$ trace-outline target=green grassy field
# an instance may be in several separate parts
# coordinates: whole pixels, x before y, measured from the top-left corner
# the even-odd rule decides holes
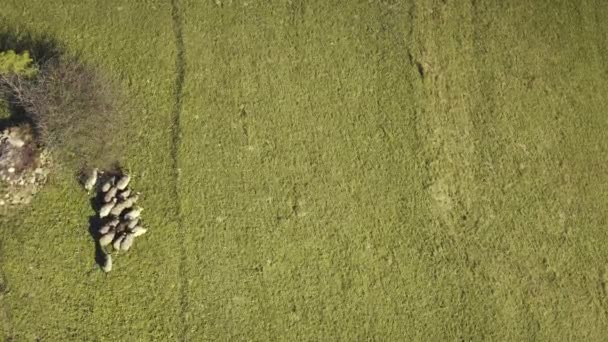
[[[88,217],[93,214],[88,198],[70,174],[57,174],[32,205],[0,218],[0,328],[6,341],[189,341],[214,340],[345,341],[558,340],[603,341],[608,333],[608,133],[608,7],[602,0],[468,1],[422,0],[392,1],[224,1],[36,1],[0,0],[0,28],[50,36],[121,83],[130,105],[130,148],[124,153],[136,187],[144,193],[145,219],[151,231],[115,263],[114,271],[105,276],[94,263],[94,243],[88,232]]]

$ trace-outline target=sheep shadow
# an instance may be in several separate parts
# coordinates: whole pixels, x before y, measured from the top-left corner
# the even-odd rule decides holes
[[[88,231],[90,236],[93,240],[95,245],[94,255],[94,259],[96,263],[99,267],[103,267],[106,258],[105,253],[103,249],[99,243],[99,238],[101,237],[99,232],[104,223],[105,223],[103,219],[99,217],[98,213],[103,201],[100,194],[96,192],[95,196],[90,198],[90,204],[95,213],[89,217],[89,227]]]
[[[94,214],[89,217],[89,225],[88,232],[95,245],[94,256],[94,260],[98,266],[103,267],[106,259],[106,253],[103,248],[99,243],[99,240],[101,236],[100,231],[101,228],[113,218],[110,217],[100,218],[98,213],[104,204],[104,193],[100,191],[100,187],[98,186],[93,190],[94,194],[89,201],[90,205],[94,212]],[[98,185],[103,184],[111,178],[114,177],[118,177],[124,172],[118,163],[114,163],[103,173],[105,174],[99,176]]]

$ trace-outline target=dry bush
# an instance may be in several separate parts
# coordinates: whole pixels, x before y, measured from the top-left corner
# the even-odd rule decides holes
[[[95,69],[69,57],[55,57],[38,66],[38,74],[32,78],[14,75],[4,78],[3,82],[11,92],[7,96],[16,110],[34,125],[38,142],[47,148],[63,165],[73,169],[86,165],[103,167],[119,160],[123,139],[120,132],[124,131],[124,118],[120,113],[120,102],[113,83],[106,79]]]

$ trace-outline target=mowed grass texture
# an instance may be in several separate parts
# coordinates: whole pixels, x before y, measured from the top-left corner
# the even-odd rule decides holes
[[[51,36],[122,83],[132,109],[129,113],[132,146],[124,153],[136,187],[144,193],[145,218],[150,230],[129,253],[116,259],[114,271],[106,276],[93,263],[94,246],[88,231],[88,217],[93,214],[86,196],[69,174],[58,174],[30,207],[2,218],[0,321],[5,340],[316,340],[603,340],[608,332],[607,262],[608,220],[608,116],[605,95],[608,91],[608,7],[600,1],[277,1],[265,2],[223,1],[123,2],[119,1],[27,2],[2,0],[2,26]]]

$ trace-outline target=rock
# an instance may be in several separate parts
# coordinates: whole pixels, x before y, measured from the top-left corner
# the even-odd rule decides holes
[[[10,144],[16,148],[20,148],[24,146],[25,142],[21,139],[16,137],[9,137],[7,140],[9,144]]]
[[[15,168],[13,167],[9,167],[7,171],[10,173],[14,173],[15,172]]]

